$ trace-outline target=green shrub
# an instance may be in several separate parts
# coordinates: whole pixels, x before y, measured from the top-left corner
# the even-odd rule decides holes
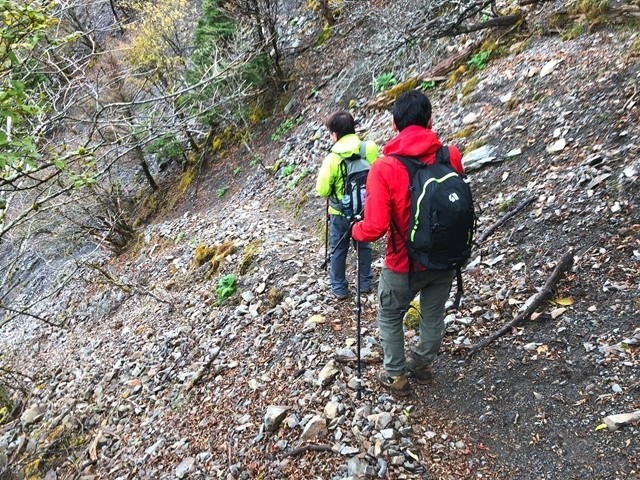
[[[485,68],[491,55],[491,51],[480,51],[472,56],[470,60],[466,63],[470,67],[477,70],[481,70]]]
[[[295,169],[295,165],[293,164],[289,164],[282,168],[281,175],[283,178],[288,176],[292,174]]]
[[[233,169],[233,175],[236,176],[240,173],[242,169],[238,166]]]
[[[374,79],[373,85],[376,92],[381,92],[387,90],[396,84],[397,80],[392,72],[384,72]]]
[[[436,82],[432,80],[430,81],[424,81],[420,84],[419,88],[423,90],[427,90],[435,88],[436,84]]]
[[[229,274],[220,278],[216,292],[216,296],[218,305],[220,304],[230,297],[236,292],[237,288],[237,280],[235,274]]]
[[[216,191],[216,195],[218,199],[222,198],[226,193],[228,191],[228,187],[221,187],[223,188],[218,188]]]
[[[295,188],[301,180],[305,178],[309,173],[309,169],[305,168],[285,186],[287,190],[291,190]]]
[[[302,116],[299,116],[295,118],[288,118],[283,121],[278,127],[275,132],[271,136],[271,140],[275,142],[279,140],[283,136],[288,134],[292,131],[294,127],[298,125],[302,122],[303,118]]]

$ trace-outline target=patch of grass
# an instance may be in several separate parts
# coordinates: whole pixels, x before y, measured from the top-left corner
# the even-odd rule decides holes
[[[285,119],[277,128],[275,132],[271,136],[271,140],[275,142],[279,140],[284,136],[289,134],[294,128],[302,122],[303,118],[302,116],[297,116],[299,117]]]
[[[229,274],[220,278],[216,292],[216,299],[218,305],[222,304],[225,300],[232,296],[237,290],[237,280],[235,274]]]
[[[180,177],[178,184],[178,190],[181,195],[184,195],[197,176],[197,168],[194,166],[189,166]]]
[[[201,266],[215,256],[218,250],[218,246],[208,246],[204,244],[197,245],[195,250],[193,262],[194,266],[199,267]]]
[[[418,80],[415,78],[411,78],[394,86],[390,87],[386,93],[387,97],[391,99],[395,99],[403,93],[412,90],[416,88],[418,84]]]
[[[474,150],[475,150],[487,144],[489,140],[485,139],[478,139],[468,144],[464,151],[463,156]]]
[[[630,48],[628,52],[629,57],[640,57],[640,37],[635,39]]]
[[[300,181],[306,177],[309,173],[309,169],[305,168],[298,175],[288,182],[288,183],[285,188],[288,190],[292,190],[297,186]]]
[[[469,136],[476,130],[476,126],[472,125],[467,125],[467,126],[461,129],[460,130],[453,134],[453,138],[456,139],[465,138]]]
[[[561,34],[561,38],[566,41],[575,39],[587,32],[588,28],[585,24],[581,23],[575,23],[570,29],[566,30]]]
[[[295,165],[293,164],[287,164],[281,171],[281,177],[287,177],[293,173],[295,169]]]
[[[279,304],[284,298],[284,294],[274,286],[270,290],[268,294],[268,303],[270,307],[271,308],[272,308]]]
[[[446,87],[448,88],[452,88],[457,82],[460,78],[460,77],[466,73],[468,69],[466,65],[462,65],[456,69],[450,76],[447,82]]]
[[[428,90],[432,89],[436,87],[436,82],[432,80],[430,81],[422,81],[418,88],[424,90]]]
[[[238,271],[240,275],[244,275],[248,270],[254,259],[261,242],[260,240],[252,240],[246,247],[243,254],[242,258],[240,262]]]
[[[218,199],[222,198],[226,193],[228,191],[228,187],[221,187],[223,188],[218,188],[216,191],[216,195]]]
[[[590,20],[599,22],[602,18],[604,13],[609,9],[609,0],[577,0],[568,5],[567,11],[572,14],[581,14]]]
[[[491,56],[491,51],[480,51],[472,56],[470,60],[466,63],[470,68],[476,70],[481,70],[485,68]]]
[[[321,33],[316,41],[316,45],[319,46],[323,44],[331,37],[332,31],[331,27],[327,24],[325,24]]]
[[[393,86],[396,85],[397,81],[393,73],[391,72],[384,72],[379,75],[373,80],[373,87],[376,92],[382,92],[389,89]]]
[[[201,244],[197,245],[195,250],[192,264],[194,268],[198,268],[204,265],[205,263],[210,262],[211,266],[207,273],[207,278],[216,273],[219,269],[224,259],[229,255],[235,251],[235,244],[232,242],[226,242],[219,245],[215,245],[209,246],[205,244]]]
[[[512,207],[515,203],[515,198],[510,198],[503,200],[498,206],[498,210],[499,212],[503,212],[507,210]]]
[[[462,88],[461,92],[463,96],[466,96],[473,92],[477,86],[479,82],[479,77],[475,76],[466,82]]]
[[[256,166],[261,164],[262,162],[261,157],[257,154],[253,156],[250,161],[250,166],[252,167],[256,167]]]

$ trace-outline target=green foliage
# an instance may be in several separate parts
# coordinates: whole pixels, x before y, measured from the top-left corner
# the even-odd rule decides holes
[[[485,68],[488,62],[491,55],[491,51],[487,50],[488,51],[481,51],[473,55],[467,63],[472,69],[481,70]]]
[[[461,92],[463,96],[467,96],[468,95],[474,91],[479,82],[479,78],[474,76],[474,77],[467,81],[463,87],[462,88]]]
[[[185,232],[181,231],[177,234],[176,239],[176,243],[180,242],[184,239],[186,235]]]
[[[327,24],[325,24],[321,33],[318,38],[315,45],[319,46],[323,44],[330,38],[332,31],[331,27]]]
[[[222,198],[226,193],[228,191],[228,187],[221,187],[223,188],[218,188],[216,191],[216,195],[218,199]]]
[[[238,166],[233,169],[233,175],[236,176],[240,174],[242,170],[243,169],[239,166]]]
[[[180,159],[184,157],[184,147],[180,141],[172,134],[165,134],[154,141],[147,144],[144,148],[145,153],[154,154],[163,159],[179,161]]]
[[[35,66],[31,53],[47,43],[46,31],[56,23],[50,12],[55,6],[53,2],[29,2],[2,0],[0,4],[0,21],[2,25],[0,32],[0,152],[0,178],[15,173],[5,168],[15,166],[21,171],[33,168],[40,157],[37,147],[38,137],[30,123],[49,108],[37,92],[33,91],[42,78],[32,73]]]
[[[576,14],[582,14],[592,21],[597,20],[609,9],[609,0],[577,0],[570,3],[567,10],[571,13]]]
[[[393,73],[391,72],[384,72],[374,79],[373,84],[375,91],[380,92],[387,90],[393,86],[396,85],[397,81]]]
[[[280,140],[281,137],[288,134],[298,125],[302,122],[303,118],[302,116],[297,116],[299,117],[285,119],[277,128],[275,132],[271,136],[271,140],[275,142],[276,141]]]
[[[263,86],[267,81],[272,69],[272,61],[268,54],[262,53],[252,59],[243,66],[243,79],[250,85],[256,87]]]
[[[420,89],[424,90],[428,90],[432,89],[436,87],[436,82],[432,80],[430,81],[423,81],[419,86]]]
[[[218,305],[219,305],[234,294],[237,289],[237,280],[235,274],[229,274],[220,278],[216,292],[216,296]]]
[[[572,40],[582,35],[588,31],[588,27],[582,23],[576,23],[569,29],[561,33],[561,38],[564,40]]]
[[[255,167],[260,164],[261,164],[261,157],[257,154],[253,156],[250,161],[250,165],[251,167]]]
[[[216,49],[230,41],[237,28],[234,22],[222,8],[223,0],[203,0],[202,3],[201,15],[197,22],[194,32],[194,48],[192,59],[195,65],[206,68],[211,64],[211,59],[215,54]]]
[[[309,173],[309,169],[305,168],[298,175],[291,180],[290,180],[286,186],[286,190],[291,190],[295,188],[301,180],[305,178]]]
[[[515,203],[515,198],[510,198],[503,200],[498,206],[498,211],[503,212],[507,210],[512,207]]]
[[[282,168],[281,173],[281,177],[287,177],[293,173],[295,169],[295,165],[293,164],[289,164]]]

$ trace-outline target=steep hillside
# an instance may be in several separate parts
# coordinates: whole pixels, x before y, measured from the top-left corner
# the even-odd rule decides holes
[[[416,4],[400,2],[377,9],[363,9],[357,27],[345,22],[325,44],[308,49],[295,60],[299,75],[288,93],[286,110],[253,132],[253,146],[263,165],[253,165],[244,148],[210,164],[190,198],[173,213],[144,227],[142,243],[127,254],[96,264],[93,278],[57,298],[58,306],[74,314],[65,330],[26,320],[7,325],[2,338],[3,357],[24,372],[25,395],[17,395],[0,432],[0,464],[7,479],[21,471],[34,478],[176,478],[307,479],[388,478],[392,479],[555,478],[631,479],[640,477],[640,425],[631,423],[619,429],[602,427],[605,416],[640,412],[640,198],[639,64],[637,27],[601,26],[572,39],[532,34],[533,26],[498,40],[499,51],[483,67],[427,90],[434,106],[434,130],[447,142],[464,148],[468,177],[480,209],[479,237],[523,202],[527,204],[479,244],[465,274],[465,292],[462,309],[448,312],[446,341],[436,363],[434,386],[416,386],[406,400],[389,395],[374,381],[381,362],[375,322],[376,294],[362,295],[363,398],[356,398],[355,338],[357,313],[353,299],[336,305],[331,295],[323,262],[324,200],[313,195],[315,173],[330,144],[322,118],[352,101],[360,132],[382,145],[392,136],[389,112],[372,108],[371,80],[388,68],[402,80],[427,72],[437,63],[478,39],[445,39],[432,46],[402,47],[403,31],[396,25],[410,22]],[[534,319],[516,327],[469,359],[469,348],[516,317],[543,286],[566,251],[574,260]],[[234,275],[238,290],[225,300],[221,280]],[[385,242],[380,240],[374,265],[378,274]],[[271,135],[289,119],[291,130],[275,137]],[[415,331],[406,331],[407,344],[415,340]]]

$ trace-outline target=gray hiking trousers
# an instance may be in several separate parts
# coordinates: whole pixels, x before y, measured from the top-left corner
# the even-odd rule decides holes
[[[444,332],[444,306],[450,291],[455,271],[424,271],[411,273],[411,282],[408,274],[395,273],[384,266],[380,277],[378,291],[379,298],[378,321],[380,339],[384,354],[384,370],[388,376],[397,376],[406,373],[406,363],[404,349],[404,339],[403,318],[413,298],[420,292],[420,302],[419,343],[412,353],[417,365],[431,365],[440,347]]]

